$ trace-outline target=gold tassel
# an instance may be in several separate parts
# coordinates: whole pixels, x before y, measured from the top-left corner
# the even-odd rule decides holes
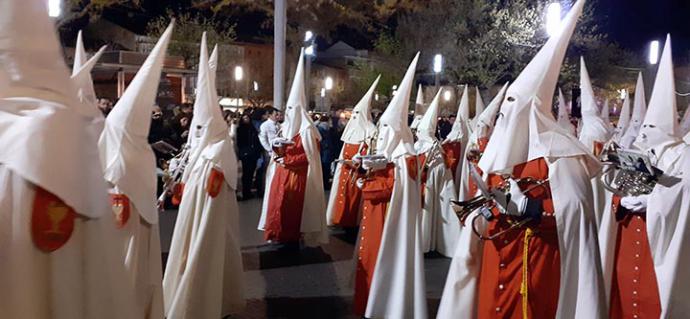
[[[520,293],[522,296],[522,310],[523,318],[526,319],[528,318],[528,309],[529,305],[528,300],[528,289],[529,279],[528,275],[529,259],[529,244],[530,240],[533,236],[533,232],[531,228],[526,228],[523,243],[522,273],[522,280],[521,284]]]

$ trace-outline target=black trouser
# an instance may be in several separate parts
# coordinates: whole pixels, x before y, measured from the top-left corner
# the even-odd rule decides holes
[[[256,187],[258,195],[261,196],[264,194],[265,180],[266,176],[265,175],[268,164],[271,159],[271,157],[266,152],[262,152],[263,162],[261,166],[257,169],[256,173],[256,177],[254,183]]]
[[[252,196],[251,188],[252,189],[254,178],[254,174],[256,170],[257,166],[257,159],[252,157],[241,159],[242,165],[242,191],[244,200]]]

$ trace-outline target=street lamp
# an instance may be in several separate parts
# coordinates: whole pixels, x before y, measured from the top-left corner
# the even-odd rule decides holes
[[[61,0],[48,0],[48,12],[49,16],[55,18],[55,17],[59,17],[61,13]]]
[[[561,7],[560,3],[556,2],[551,4],[547,7],[546,28],[547,32],[549,36],[553,36],[559,32],[561,27]]]
[[[328,76],[329,77],[326,77],[324,82],[325,90],[331,90],[333,87],[334,82],[333,81],[332,77]]]
[[[304,43],[305,42],[306,42],[310,41],[313,37],[313,32],[309,30],[308,29],[305,33]]]
[[[440,73],[442,72],[443,66],[443,58],[441,54],[437,54],[434,56],[433,63],[433,70],[435,74],[435,85],[436,89],[438,89],[440,84]]]
[[[259,89],[259,85],[257,81],[253,81],[253,89],[254,91],[258,91]]]
[[[241,97],[239,91],[239,83],[243,78],[244,73],[243,70],[242,66],[236,66],[234,69],[234,78],[236,82],[235,87],[236,94],[237,98],[237,107],[240,107],[241,102]]]
[[[305,55],[310,56],[314,56],[315,54],[314,48],[314,44],[311,44],[305,48]]]
[[[449,90],[445,90],[443,95],[444,99],[446,102],[450,101],[450,100],[452,96],[452,92]]]
[[[658,63],[659,57],[659,42],[658,40],[654,40],[650,42],[649,57],[649,62],[651,65],[655,65]]]
[[[237,82],[241,81],[243,77],[243,70],[242,66],[236,66],[234,70],[234,77]]]

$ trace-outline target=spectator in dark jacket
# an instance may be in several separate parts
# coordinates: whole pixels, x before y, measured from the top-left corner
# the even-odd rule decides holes
[[[253,195],[251,191],[253,183],[254,176],[257,166],[257,161],[261,155],[262,148],[258,137],[258,133],[253,124],[248,114],[244,114],[241,118],[237,128],[236,137],[237,146],[239,155],[239,159],[242,163],[242,200],[250,199]]]

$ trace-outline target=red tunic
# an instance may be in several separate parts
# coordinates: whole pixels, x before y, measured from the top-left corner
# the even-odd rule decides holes
[[[345,227],[356,227],[359,222],[358,218],[361,205],[361,191],[356,185],[356,181],[361,175],[358,170],[348,165],[343,164],[340,171],[339,182],[336,189],[331,191],[337,191],[337,198],[333,207],[333,224]],[[360,144],[353,144],[345,143],[344,145],[342,158],[346,160],[350,160],[359,152],[363,156],[366,152],[366,144],[360,151]]]
[[[661,311],[660,299],[652,256],[647,238],[645,214],[631,213],[620,205],[620,196],[614,196],[612,210],[619,222],[616,243],[613,276],[612,275],[610,318],[659,318]]]
[[[300,240],[301,236],[300,228],[305,196],[308,169],[309,163],[299,134],[292,139],[294,144],[285,146],[284,153],[284,160],[283,165],[276,165],[272,182],[270,186],[270,191],[264,235],[266,240],[270,240],[280,242],[295,242]]]
[[[389,163],[386,168],[372,173],[366,181],[362,189],[362,220],[360,226],[360,235],[357,256],[357,266],[355,275],[354,306],[355,314],[363,316],[365,312],[371,284],[382,237],[387,210],[391,198],[394,185],[394,164]],[[409,157],[407,161],[410,176],[416,179],[416,157]]]
[[[442,145],[444,152],[447,156],[448,160],[448,165],[450,168],[453,175],[454,180],[456,180],[457,170],[458,166],[462,160],[461,156],[462,152],[462,148],[463,146],[461,142],[457,142],[444,143]]]
[[[479,283],[478,318],[524,318],[554,318],[557,310],[560,280],[560,260],[556,222],[548,181],[542,187],[538,187],[527,193],[527,197],[542,199],[544,211],[540,222],[531,222],[521,228],[511,230],[491,241],[485,241]],[[544,159],[540,158],[514,167],[513,176],[517,178],[531,177],[540,180],[548,179],[548,167]],[[493,208],[495,219],[488,223],[488,235],[492,235],[508,227],[513,218],[505,215],[499,215],[497,209]],[[501,176],[491,174],[489,178],[489,187],[495,187],[502,182]],[[532,186],[526,183],[519,183],[520,187],[523,191]],[[523,260],[527,260],[527,265],[523,265]],[[527,284],[524,288],[523,281]]]

